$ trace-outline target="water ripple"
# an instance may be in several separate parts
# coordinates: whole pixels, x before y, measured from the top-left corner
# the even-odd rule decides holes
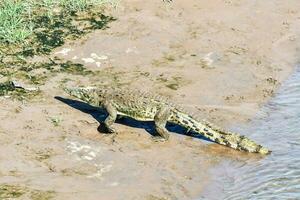
[[[272,154],[261,160],[257,161],[247,161],[247,164],[240,165],[228,162],[223,162],[222,169],[228,172],[220,179],[223,183],[225,198],[229,200],[252,199],[300,199],[300,109],[300,66],[296,71],[282,86],[275,98],[268,103],[261,111],[258,118],[248,127],[244,128],[241,132],[248,132],[250,137],[265,144],[273,150]]]

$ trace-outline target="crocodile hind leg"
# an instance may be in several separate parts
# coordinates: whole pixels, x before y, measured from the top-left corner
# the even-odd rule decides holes
[[[114,123],[117,117],[117,111],[110,103],[106,102],[103,106],[104,106],[104,110],[105,108],[108,113],[108,117],[105,119],[104,123],[106,131],[110,133],[116,133],[116,131],[113,127],[113,123]]]
[[[153,141],[164,141],[168,140],[169,136],[169,133],[167,129],[166,128],[167,121],[170,115],[170,111],[168,107],[163,107],[157,112],[154,118],[155,128],[159,136],[155,136],[153,139],[155,140]]]

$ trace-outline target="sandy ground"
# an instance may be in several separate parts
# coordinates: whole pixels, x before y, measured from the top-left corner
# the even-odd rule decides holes
[[[111,84],[115,81],[165,96],[212,122],[227,128],[249,121],[291,72],[298,61],[300,42],[300,15],[298,10],[300,2],[296,0],[282,1],[264,0],[266,1],[220,0],[207,1],[177,0],[170,4],[159,1],[126,1],[121,2],[117,8],[107,11],[118,19],[110,24],[110,28],[92,33],[82,40],[70,43],[56,50],[53,55],[64,59],[82,63],[92,70],[106,70],[115,75],[103,78],[103,76],[89,78],[77,75],[59,76],[51,78],[41,89],[45,95],[40,99],[30,102],[20,102],[5,98],[0,100],[0,136],[0,184],[25,186],[31,190],[54,191],[54,199],[83,199],[87,200],[112,199],[206,199],[202,194],[212,177],[211,169],[222,159],[258,159],[258,156],[242,153],[196,138],[184,135],[185,131],[169,125],[169,130],[173,132],[170,141],[163,143],[156,143],[151,140],[152,123],[140,123],[129,119],[119,120],[116,126],[120,133],[115,137],[99,133],[96,128],[106,115],[83,103],[70,100],[60,88],[61,81],[68,79],[68,84],[77,85],[92,85]],[[30,199],[29,195],[23,195],[19,199]],[[250,137],[252,133],[243,133]]]

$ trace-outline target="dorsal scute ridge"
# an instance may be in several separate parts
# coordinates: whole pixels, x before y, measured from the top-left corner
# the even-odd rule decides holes
[[[144,90],[139,90],[136,89],[132,90],[132,95],[139,96],[144,98],[148,98],[160,101],[166,101],[166,100],[163,96],[156,94],[154,94]]]
[[[205,125],[210,128],[217,132],[224,134],[229,134],[231,135],[236,133],[230,132],[219,127],[215,125],[210,122],[206,121],[208,120],[203,119],[202,121],[204,124]]]
[[[201,122],[201,117],[194,112],[193,112],[186,110],[186,108],[178,104],[171,103],[175,106],[172,106],[179,111],[187,115],[193,119],[199,122]]]

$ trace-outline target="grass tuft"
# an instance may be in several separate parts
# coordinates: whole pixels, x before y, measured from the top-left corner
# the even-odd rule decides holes
[[[25,1],[24,1],[3,0],[0,4],[0,41],[3,42],[13,43],[17,43],[22,41],[30,35],[32,34],[33,27],[31,22],[26,20],[25,16],[29,16],[29,4]]]

